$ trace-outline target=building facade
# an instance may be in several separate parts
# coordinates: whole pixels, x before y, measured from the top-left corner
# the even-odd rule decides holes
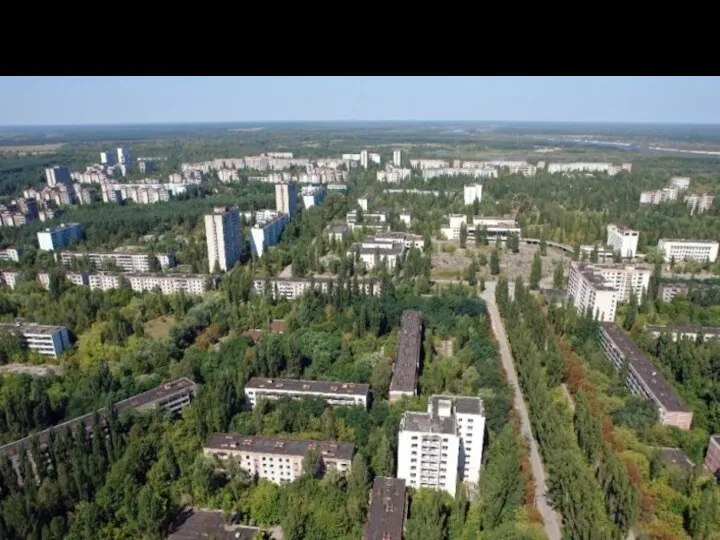
[[[710,437],[708,447],[704,464],[704,468],[706,472],[713,474],[716,478],[720,479],[720,435],[716,434]]]
[[[280,240],[281,235],[285,228],[288,221],[288,214],[282,213],[269,219],[257,222],[250,230],[251,236],[250,241],[252,253],[261,258],[265,250],[277,244]]]
[[[617,227],[616,225],[611,224],[607,226],[607,245],[611,247],[614,252],[619,252],[623,258],[634,258],[637,253],[639,235],[639,231],[635,230]]]
[[[275,185],[276,203],[276,210],[281,213],[287,214],[291,220],[297,214],[297,200],[298,196],[297,191],[297,184],[294,182],[287,182]]]
[[[226,207],[216,207],[212,214],[204,215],[209,269],[212,273],[217,266],[222,271],[226,271],[232,268],[236,262],[240,259],[242,251],[242,237],[240,227],[240,218],[237,210]]]
[[[248,408],[253,409],[259,399],[275,400],[285,397],[296,399],[307,397],[315,397],[323,399],[330,405],[349,406],[362,406],[367,408],[369,392],[369,385],[363,384],[322,381],[287,379],[276,379],[253,377],[245,384],[245,403]]]
[[[15,322],[17,323],[0,323],[0,332],[9,332],[18,335],[21,339],[25,347],[40,354],[40,355],[57,359],[64,350],[70,347],[70,340],[67,328],[60,326],[43,325],[34,323]]]
[[[38,242],[40,250],[47,251],[54,251],[60,248],[69,246],[71,242],[79,242],[82,237],[82,229],[79,223],[71,223],[67,224],[62,224],[58,227],[46,229],[37,233]]]
[[[482,192],[483,188],[482,184],[464,185],[464,202],[465,206],[473,205],[476,199],[480,203],[482,200]]]
[[[658,251],[663,254],[665,262],[670,262],[674,260],[676,262],[690,261],[707,262],[713,263],[717,260],[719,243],[717,241],[695,240],[673,239],[660,239],[658,243]]]

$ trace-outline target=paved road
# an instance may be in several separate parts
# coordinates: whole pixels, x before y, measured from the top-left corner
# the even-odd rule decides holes
[[[539,452],[537,443],[532,434],[528,413],[521,390],[519,386],[517,374],[504,327],[495,300],[495,282],[488,282],[482,296],[486,303],[493,331],[498,341],[503,366],[506,372],[508,380],[514,391],[514,405],[519,415],[521,423],[521,431],[527,438],[530,444],[530,462],[535,484],[535,504],[543,518],[545,529],[549,540],[561,540],[562,536],[559,516],[550,505],[546,497],[547,489],[546,478],[543,464]]]

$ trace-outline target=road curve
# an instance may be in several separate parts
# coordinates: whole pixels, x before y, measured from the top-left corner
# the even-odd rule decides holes
[[[530,462],[535,484],[535,504],[543,519],[546,532],[549,540],[561,540],[562,536],[559,516],[554,510],[546,498],[547,489],[546,478],[543,464],[538,449],[537,441],[533,437],[528,413],[522,392],[519,386],[517,374],[506,333],[495,300],[495,282],[488,282],[482,296],[486,303],[491,322],[492,329],[497,339],[503,366],[506,372],[508,380],[514,392],[514,405],[519,415],[521,424],[521,431],[529,441],[530,451]]]

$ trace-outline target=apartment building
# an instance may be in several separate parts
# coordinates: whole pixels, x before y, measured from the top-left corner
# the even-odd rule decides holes
[[[672,187],[676,187],[680,190],[685,190],[689,188],[691,179],[688,177],[671,177],[670,183]]]
[[[73,242],[79,242],[82,237],[82,229],[80,224],[76,223],[62,224],[54,228],[49,228],[37,233],[38,242],[40,250],[47,251],[54,251],[60,248],[69,246]]]
[[[660,239],[658,243],[658,251],[663,253],[665,262],[675,261],[676,262],[690,261],[707,262],[713,263],[717,260],[719,243],[717,241],[701,240],[677,239]]]
[[[315,397],[323,399],[330,405],[349,406],[359,405],[367,408],[369,392],[369,384],[363,384],[323,381],[287,379],[277,379],[253,377],[245,384],[245,404],[249,409],[253,409],[259,399],[275,400],[286,397],[297,399],[308,397]]]
[[[175,257],[173,253],[159,253],[154,255],[145,253],[131,252],[75,252],[65,251],[60,253],[60,260],[64,266],[70,266],[76,259],[86,259],[93,268],[101,268],[105,267],[110,263],[127,272],[151,272],[152,259],[155,259],[160,267],[164,270],[175,266],[176,262]]]
[[[707,194],[692,194],[684,197],[685,202],[691,211],[691,215],[702,213],[708,210],[712,207],[714,200],[714,196]]]
[[[89,286],[88,272],[64,272],[61,276],[68,280],[71,284],[78,286]],[[38,272],[37,276],[38,280],[47,291],[50,287],[50,272]]]
[[[363,531],[362,540],[402,540],[409,501],[407,496],[405,483],[403,479],[377,476],[374,480],[370,496],[367,522]]]
[[[385,171],[377,171],[376,178],[378,182],[397,183],[409,179],[412,173],[411,169],[405,168],[400,168],[387,164]]]
[[[88,284],[91,290],[97,289],[102,291],[106,291],[119,288],[125,283],[123,276],[117,274],[105,272],[101,272],[88,275]]]
[[[256,295],[264,295],[266,287],[270,287],[270,293],[274,299],[281,298],[292,300],[302,296],[307,290],[317,290],[324,294],[328,294],[333,287],[337,287],[339,283],[339,278],[321,276],[309,277],[311,278],[295,277],[275,277],[267,279],[257,278],[253,280],[253,288]],[[372,278],[357,278],[358,290],[364,294],[380,295],[381,287],[380,280]],[[353,283],[355,278],[354,277],[352,282],[347,282],[346,287]]]
[[[119,164],[130,165],[133,163],[133,160],[129,149],[120,146],[117,150],[117,161]]]
[[[629,163],[625,163],[619,166],[614,165],[611,163],[587,162],[575,162],[573,163],[549,163],[547,169],[550,174],[560,173],[567,174],[565,173],[581,172],[592,173],[599,172],[607,174],[612,177],[622,171],[626,171],[630,172],[632,165]]]
[[[615,323],[605,321],[601,326],[601,340],[606,356],[617,369],[622,369],[626,362],[628,366],[628,372],[626,384],[629,389],[640,396],[655,403],[659,411],[661,423],[668,426],[674,426],[684,430],[690,430],[693,414],[691,410],[664,377],[652,364],[645,355]]]
[[[716,478],[720,479],[720,435],[716,434],[710,437],[708,447],[704,464],[704,468],[707,473],[713,474]]]
[[[189,404],[196,393],[196,384],[186,378],[181,378],[163,384],[153,389],[118,402],[113,406],[118,416],[128,410],[143,412],[156,409],[161,409],[175,415]],[[47,448],[51,433],[57,438],[63,436],[68,428],[73,433],[83,423],[89,435],[92,435],[96,412],[104,428],[105,427],[108,410],[104,408],[81,416],[39,432],[34,435],[37,439],[40,450],[44,452]],[[23,451],[29,451],[32,437],[27,437],[0,447],[0,453],[9,456],[19,478],[21,474],[19,469],[20,457]]]
[[[639,237],[639,231],[631,229],[619,227],[610,223],[607,227],[607,245],[611,247],[614,252],[619,252],[622,257],[633,258],[636,256]]]
[[[20,272],[18,271],[0,271],[0,276],[2,279],[2,283],[6,284],[10,289],[15,289]]]
[[[215,207],[212,214],[208,214],[204,216],[209,268],[212,273],[216,267],[223,272],[232,268],[236,262],[240,259],[242,251],[242,238],[238,210],[226,207]]]
[[[7,248],[5,249],[0,249],[0,261],[11,262],[19,262],[20,257],[22,254],[22,248]]]
[[[660,284],[658,292],[658,296],[664,302],[670,302],[673,298],[679,294],[686,295],[690,294],[693,290],[701,293],[711,291],[718,288],[718,286],[701,283],[669,282]]]
[[[463,176],[469,176],[473,178],[498,178],[498,169],[490,167],[480,169],[458,168],[449,168],[423,169],[422,174],[424,180],[428,180],[439,177],[446,176],[450,177]]]
[[[640,197],[640,204],[651,204],[656,205],[674,201],[677,200],[679,191],[677,187],[672,186],[656,190],[642,191]]]
[[[312,451],[317,452],[325,470],[334,469],[345,475],[350,469],[354,451],[354,444],[328,441],[293,440],[270,437],[251,436],[226,433],[214,433],[204,444],[204,454],[223,460],[233,459],[250,475],[279,484],[291,483],[302,475],[302,466],[305,456]]]
[[[393,150],[393,166],[397,167],[401,167],[402,163],[402,151],[400,150]]]
[[[663,334],[669,335],[673,341],[684,339],[696,340],[700,335],[705,339],[720,339],[720,328],[716,327],[684,326],[672,325],[668,326],[654,325],[646,325],[646,330],[652,334],[656,338]]]
[[[325,196],[325,189],[321,186],[306,186],[301,188],[301,194],[303,202],[305,209],[308,209],[314,206],[320,204],[324,200]]]
[[[402,261],[405,254],[406,248],[404,242],[399,241],[385,242],[383,241],[379,242],[370,240],[359,244],[355,244],[346,252],[346,256],[364,264],[365,268],[370,270],[384,264],[388,270],[394,269],[397,265],[398,261]]]
[[[408,189],[384,189],[382,193],[390,194],[413,195],[426,195],[438,197],[440,196],[440,190],[430,190]]]
[[[483,188],[482,184],[464,185],[464,202],[465,206],[472,205],[476,200],[481,203],[482,199],[482,192]]]
[[[72,180],[69,169],[67,167],[55,166],[54,167],[45,169],[46,180],[48,187],[54,187],[59,184],[72,185]]]
[[[375,236],[367,238],[363,241],[363,246],[372,247],[398,243],[402,243],[407,250],[414,248],[423,251],[424,247],[424,237],[420,235],[402,232],[387,232],[383,233],[377,234]]]
[[[417,395],[417,387],[418,371],[420,366],[423,325],[422,315],[418,312],[409,310],[402,313],[401,326],[398,339],[389,391],[389,399],[391,403],[400,400],[404,396],[412,396]]]
[[[51,357],[57,359],[64,350],[70,347],[70,340],[67,328],[60,326],[43,325],[35,323],[16,322],[12,323],[0,323],[0,332],[13,333],[21,337],[24,346],[30,350],[38,353],[43,356]]]
[[[463,224],[465,225],[469,238],[473,239],[479,230],[484,230],[486,235],[491,239],[498,237],[505,239],[512,234],[516,234],[522,238],[522,231],[518,223],[514,219],[505,217],[483,217],[477,216],[473,217],[472,224],[468,224],[467,220],[467,216],[459,214],[452,214],[448,216],[448,223],[441,228],[441,234],[445,239],[458,241],[460,237],[460,231]]]
[[[474,484],[478,482],[482,456],[485,421],[483,405],[480,398],[472,397],[440,396],[436,395],[429,399],[427,413],[407,412],[403,415],[398,436],[398,478],[404,479],[410,487],[419,488],[423,487],[446,490],[454,498],[458,479],[467,484]]]
[[[173,274],[167,275],[143,273],[128,273],[123,276],[133,291],[138,292],[152,291],[158,289],[165,295],[182,292],[193,295],[201,295],[205,293],[208,287],[210,276],[206,274]]]
[[[411,159],[410,164],[412,168],[420,169],[422,170],[433,169],[450,168],[450,163],[444,160],[428,159]]]
[[[331,241],[341,242],[350,236],[351,232],[350,227],[346,224],[337,224],[329,227],[328,232],[328,236]]]
[[[265,250],[277,244],[288,222],[288,214],[282,213],[269,219],[260,221],[259,217],[257,222],[250,230],[251,235],[250,242],[252,252],[259,258],[264,254]]]
[[[281,213],[287,214],[291,220],[297,214],[297,184],[294,182],[286,182],[288,183],[276,184],[275,186],[276,202],[276,210]]]
[[[568,297],[572,299],[573,304],[579,312],[584,313],[589,310],[599,321],[614,321],[616,313],[618,298],[618,291],[606,281],[604,277],[593,269],[581,264],[572,264],[568,278]]]
[[[375,231],[376,233],[389,231],[390,227],[387,223],[387,214],[383,212],[363,213],[361,222],[358,221],[357,211],[352,211],[346,214],[346,223],[353,232],[357,229],[365,229]]]
[[[237,170],[233,169],[221,169],[216,172],[219,180],[224,183],[236,182],[239,181],[239,175]]]

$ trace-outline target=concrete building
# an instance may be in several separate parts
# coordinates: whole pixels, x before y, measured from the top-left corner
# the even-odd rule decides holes
[[[266,279],[258,278],[253,280],[253,286],[255,294],[260,295],[264,295],[267,287],[269,287],[269,293],[274,299],[281,298],[291,300],[301,297],[307,290],[317,290],[323,294],[327,294],[334,288],[338,286],[339,278],[319,276],[306,278],[298,277],[277,277]],[[364,294],[380,295],[381,287],[380,280],[371,278],[358,278],[357,281],[359,290]],[[346,282],[345,286],[353,286],[354,277],[352,281]]]
[[[87,272],[66,272],[59,277],[63,277],[75,286],[89,286],[89,278]],[[47,291],[50,289],[50,272],[37,272],[37,279]]]
[[[482,184],[475,184],[473,185],[468,185],[464,186],[464,202],[465,206],[473,205],[476,199],[480,203],[482,200],[482,192],[483,188]]]
[[[613,251],[618,252],[625,258],[633,258],[636,256],[639,236],[639,231],[619,227],[610,223],[607,227],[607,245],[612,247]]]
[[[66,247],[73,242],[79,242],[82,238],[82,229],[80,224],[76,223],[71,223],[67,224],[62,224],[54,228],[49,228],[37,233],[39,249],[43,251],[54,251],[59,248]]]
[[[389,391],[389,399],[391,403],[399,400],[404,396],[412,396],[417,395],[417,387],[418,371],[420,366],[423,325],[422,315],[418,312],[409,310],[402,313],[401,326],[398,339]]]
[[[119,164],[128,166],[132,164],[133,160],[130,152],[127,148],[119,147],[117,150],[117,161]]]
[[[671,326],[651,325],[646,325],[646,330],[652,334],[656,338],[663,334],[668,334],[674,342],[683,339],[695,340],[701,335],[705,340],[720,339],[720,328],[716,327],[684,326],[670,325]]]
[[[109,152],[105,151],[100,153],[100,158],[101,164],[111,166],[117,164],[116,154],[113,152]]]
[[[691,215],[702,213],[708,210],[712,207],[714,200],[714,196],[707,194],[692,194],[684,197],[684,202],[690,207]]]
[[[360,153],[360,166],[366,169],[368,168],[368,151],[363,149]]]
[[[302,475],[302,464],[305,457],[311,450],[317,452],[325,470],[334,469],[345,475],[351,468],[351,463],[354,453],[354,444],[328,441],[291,440],[269,437],[250,436],[226,433],[215,433],[205,442],[204,451],[205,456],[214,456],[221,460],[233,459],[250,475],[278,484],[285,484],[293,481]]]
[[[396,167],[401,167],[402,165],[402,151],[400,150],[394,150],[393,153],[393,165]]]
[[[257,223],[250,229],[251,236],[250,241],[252,253],[261,258],[266,249],[270,248],[278,243],[288,221],[288,214],[282,213],[269,219],[263,220],[258,219]]]
[[[133,291],[138,292],[152,291],[158,289],[166,295],[182,292],[193,295],[199,295],[204,294],[207,290],[210,276],[206,274],[172,274],[164,275],[160,274],[138,273],[128,273],[123,276],[125,280]]]
[[[67,167],[54,166],[54,167],[45,169],[46,180],[48,187],[54,187],[60,184],[64,184],[70,186],[72,185],[72,178],[69,170]]]
[[[513,218],[499,217],[484,217],[474,216],[472,224],[468,224],[467,220],[467,216],[459,214],[453,214],[448,216],[448,223],[441,228],[441,235],[448,240],[459,240],[460,236],[460,232],[462,224],[466,226],[469,239],[474,239],[479,230],[484,230],[490,240],[499,236],[504,240],[512,234],[516,234],[522,239],[522,231],[518,223]]]
[[[601,326],[601,338],[606,357],[610,360],[617,369],[622,369],[626,362],[628,367],[626,384],[629,389],[640,396],[655,403],[658,409],[661,423],[668,426],[674,426],[684,430],[689,430],[692,422],[693,413],[673,387],[622,330],[613,322],[604,322]]]
[[[476,397],[436,396],[430,396],[427,413],[405,412],[401,421],[398,436],[398,478],[404,479],[409,487],[418,488],[444,489],[454,498],[458,479],[467,484],[477,485],[481,465],[485,422],[482,400]]]
[[[701,294],[718,289],[720,286],[701,283],[671,282],[660,283],[658,294],[660,299],[664,302],[671,302],[674,297],[680,294],[683,295],[690,295],[693,291]]]
[[[613,176],[622,171],[631,171],[631,164],[622,164],[621,166],[617,166],[610,163],[584,162],[576,162],[572,163],[552,163],[548,164],[548,172],[551,174],[560,173],[567,174],[565,173],[581,172],[592,173],[599,172],[608,174],[609,176]]]
[[[325,196],[325,189],[321,186],[306,186],[302,187],[301,194],[303,201],[305,209],[308,209],[314,206],[320,204],[324,200]]]
[[[677,187],[667,187],[658,190],[642,191],[640,197],[640,204],[651,204],[656,205],[677,200],[679,191]]]
[[[464,176],[468,176],[474,178],[498,178],[498,168],[489,167],[476,169],[468,168],[454,168],[448,167],[444,168],[422,169],[422,176],[424,180],[428,180],[439,177],[445,176],[449,177]]]
[[[399,221],[405,224],[408,228],[411,224],[412,220],[412,214],[408,212],[400,212],[398,216]]]
[[[204,215],[209,268],[212,273],[217,266],[222,271],[226,271],[232,268],[236,262],[240,259],[242,251],[242,238],[238,211],[229,207],[216,207],[212,214]]]
[[[446,168],[450,167],[450,163],[444,160],[428,159],[411,159],[410,162],[411,167],[422,170],[431,169],[439,169]]]
[[[146,174],[152,172],[156,170],[156,166],[155,162],[142,160],[138,162],[138,166],[139,170],[142,174]]]
[[[570,276],[577,271],[588,271],[600,275],[608,285],[618,292],[617,298],[618,302],[628,301],[632,292],[639,300],[647,293],[653,273],[653,269],[650,265],[615,263],[587,263],[573,261],[569,273],[569,284],[568,289],[569,293],[574,293],[574,287],[570,284],[574,279]]]
[[[347,224],[337,224],[329,227],[328,234],[329,239],[338,242],[342,242],[351,235],[351,230]]]
[[[62,352],[70,346],[70,340],[67,328],[60,326],[43,325],[35,323],[14,322],[16,323],[0,323],[0,332],[9,333],[14,333],[21,337],[25,347],[40,354],[40,355],[54,358],[58,358]]]
[[[82,259],[86,259],[92,267],[101,269],[111,263],[124,271],[145,273],[150,272],[153,259],[157,261],[158,265],[162,269],[174,267],[176,263],[175,257],[173,253],[167,253],[153,254],[133,252],[76,252],[64,251],[60,253],[60,260],[64,266],[71,266],[75,260]]]
[[[287,214],[291,220],[296,215],[297,211],[297,184],[294,182],[286,182],[288,183],[276,184],[275,188],[276,198],[276,210],[281,213]]]
[[[367,409],[369,390],[369,385],[350,383],[323,381],[252,377],[245,385],[245,404],[250,409],[254,408],[259,399],[275,400],[285,397],[296,399],[307,397],[315,397],[323,399],[330,405],[349,406],[362,406]]]
[[[680,190],[685,190],[689,188],[691,179],[688,177],[671,177],[670,183],[672,187],[676,187]]]
[[[669,262],[673,260],[676,262],[690,261],[707,262],[713,263],[717,260],[719,243],[717,241],[701,240],[671,239],[660,239],[658,243],[658,251],[663,253],[665,262]]]
[[[401,479],[377,476],[374,480],[370,496],[367,520],[363,533],[362,540],[402,540],[409,502],[406,491],[405,481]]]
[[[720,479],[720,435],[716,434],[710,437],[704,465],[704,470],[709,473],[714,475],[716,478]]]
[[[376,178],[378,182],[396,183],[401,182],[410,178],[412,173],[411,169],[405,168],[399,168],[388,164],[384,171],[377,171]]]
[[[19,262],[20,257],[22,253],[22,248],[7,248],[5,249],[0,249],[0,261],[13,262]]]
[[[164,409],[172,414],[176,414],[190,403],[196,392],[196,385],[186,377],[167,382],[153,389],[115,403],[114,408],[118,416],[129,410],[141,412],[157,409]],[[74,433],[82,422],[90,436],[92,436],[96,412],[99,417],[103,427],[105,427],[108,410],[103,408],[51,427],[35,434],[40,450],[46,452],[51,432],[56,438],[63,436],[67,430]],[[30,451],[31,438],[27,437],[0,447],[0,452],[10,458],[19,478],[21,474],[19,469],[20,457],[23,451]]]
[[[15,289],[20,272],[18,271],[0,271],[0,276],[2,279],[2,283],[6,284],[10,289]]]
[[[572,299],[573,304],[579,312],[584,313],[589,310],[599,321],[614,321],[616,313],[618,298],[618,292],[598,273],[590,269],[585,269],[582,265],[571,266],[568,278],[568,297]]]
[[[237,524],[234,518],[230,523],[226,523],[226,518],[223,511],[217,510],[201,510],[193,509],[191,514],[168,536],[166,540],[255,540],[259,538],[266,538],[270,540],[279,540],[280,536],[260,528]],[[261,536],[264,532],[268,536]]]
[[[352,258],[357,262],[362,262],[367,270],[371,270],[383,264],[390,270],[394,269],[397,265],[398,261],[402,261],[406,250],[404,243],[399,241],[387,242],[364,242],[361,244],[354,244],[346,253],[347,258]]]
[[[119,288],[124,284],[124,280],[121,275],[107,272],[101,272],[88,275],[88,284],[91,290],[97,289],[102,291],[106,291]]]

